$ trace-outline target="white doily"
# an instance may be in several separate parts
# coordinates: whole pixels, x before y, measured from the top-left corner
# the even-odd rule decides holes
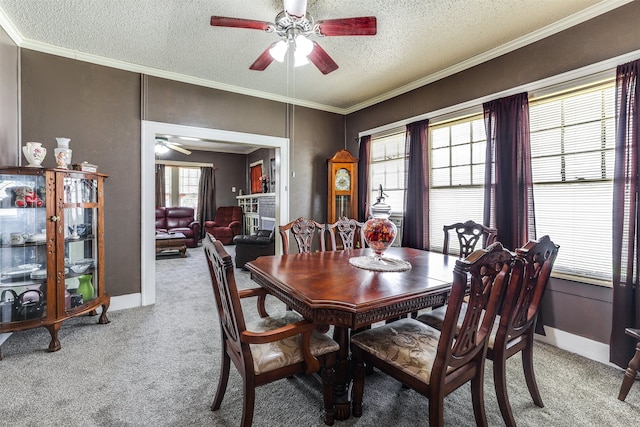
[[[370,256],[361,256],[357,257],[353,257],[349,259],[349,263],[354,266],[363,269],[375,271],[392,272],[398,272],[410,270],[412,268],[410,263],[403,260],[392,258],[382,257],[381,260],[377,260]]]

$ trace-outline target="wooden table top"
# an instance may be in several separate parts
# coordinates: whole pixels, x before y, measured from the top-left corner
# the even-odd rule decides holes
[[[254,280],[307,319],[320,324],[330,324],[355,329],[445,302],[450,290],[456,258],[439,253],[399,247],[391,247],[384,256],[408,261],[412,266],[411,270],[400,272],[378,272],[353,267],[348,258],[373,254],[369,248],[349,251],[336,251],[261,257],[246,264]]]

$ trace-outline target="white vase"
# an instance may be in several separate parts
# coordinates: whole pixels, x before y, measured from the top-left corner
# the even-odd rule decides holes
[[[57,137],[56,139],[58,146],[54,151],[57,167],[63,169],[68,169],[68,167],[71,163],[72,151],[69,147],[70,138]]]
[[[41,146],[41,143],[37,142],[27,142],[22,149],[25,157],[29,163],[27,166],[28,167],[42,168],[41,164],[45,157],[47,152],[46,148]]]

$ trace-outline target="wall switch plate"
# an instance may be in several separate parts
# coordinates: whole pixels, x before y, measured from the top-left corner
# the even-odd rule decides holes
[[[234,185],[232,188],[232,192],[236,193],[234,192],[236,192],[236,188]]]

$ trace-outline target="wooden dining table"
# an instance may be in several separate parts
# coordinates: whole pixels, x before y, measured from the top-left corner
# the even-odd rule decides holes
[[[334,325],[334,339],[341,345],[338,356],[336,390],[336,419],[347,419],[351,414],[347,395],[349,364],[349,332],[365,328],[377,322],[394,319],[425,308],[446,303],[453,278],[453,268],[457,258],[440,253],[401,247],[392,247],[385,252],[384,256],[409,262],[411,266],[410,270],[386,272],[363,269],[350,264],[349,259],[353,257],[372,256],[374,251],[363,249],[268,256],[260,257],[244,265],[251,272],[251,278],[288,306],[299,313],[306,319],[319,325]]]

